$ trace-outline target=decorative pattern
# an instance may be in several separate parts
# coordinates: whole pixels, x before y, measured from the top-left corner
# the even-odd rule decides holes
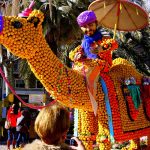
[[[141,74],[137,72],[135,68],[125,60],[123,62],[123,59],[117,59],[113,62],[114,64],[114,68],[113,66],[109,73],[109,74],[111,77],[111,81],[113,81],[113,83],[111,83],[115,86],[111,86],[111,90],[108,92],[111,93],[112,91],[113,88],[115,93],[115,90],[116,92],[115,96],[114,94],[114,98],[113,102],[111,97],[110,100],[111,108],[113,108],[115,104],[115,108],[117,109],[112,109],[113,119],[113,123],[115,136],[115,140],[120,141],[129,139],[129,137],[133,139],[136,139],[136,137],[139,137],[145,134],[145,135],[149,133],[150,122],[147,119],[144,114],[143,106],[141,104],[140,106],[138,110],[139,110],[139,113],[137,119],[134,121],[131,120],[128,114],[127,105],[126,107],[126,102],[124,99],[121,89],[122,84],[122,79],[125,79],[129,77],[134,76],[138,85],[141,84]],[[120,63],[122,63],[123,66],[121,68],[116,64],[117,62],[115,61],[118,61],[118,65]],[[141,128],[141,130],[137,130],[140,128]],[[117,74],[115,73],[118,72]]]

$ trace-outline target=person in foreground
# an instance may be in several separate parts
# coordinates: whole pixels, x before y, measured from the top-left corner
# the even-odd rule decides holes
[[[41,140],[36,140],[34,141],[30,144],[24,145],[26,146],[22,149],[25,150],[66,150],[85,150],[84,146],[80,140],[78,138],[74,137],[72,138],[76,141],[77,145],[78,146],[70,146],[66,144],[65,143],[66,136],[69,129],[70,123],[69,117],[69,113],[67,109],[65,107],[58,103],[53,104],[53,105],[43,108],[38,115],[35,122],[35,130]]]

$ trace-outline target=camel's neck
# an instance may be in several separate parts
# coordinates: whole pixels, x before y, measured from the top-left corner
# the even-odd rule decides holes
[[[28,62],[32,70],[35,75],[41,82],[48,92],[54,97],[66,105],[70,107],[74,107],[83,108],[85,104],[90,103],[89,97],[86,89],[85,82],[83,76],[72,70],[63,65],[59,59],[55,56],[49,47],[44,38],[40,40],[40,43],[38,43],[38,50],[33,58],[28,59]]]

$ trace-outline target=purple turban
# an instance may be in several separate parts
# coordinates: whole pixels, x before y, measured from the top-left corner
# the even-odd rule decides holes
[[[97,20],[95,13],[92,11],[87,10],[87,11],[82,12],[77,18],[78,25],[81,27],[82,27]]]

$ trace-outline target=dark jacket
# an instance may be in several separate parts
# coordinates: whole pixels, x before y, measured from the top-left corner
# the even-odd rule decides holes
[[[27,115],[29,114],[24,111],[20,117],[18,119],[17,117],[17,122],[16,131],[18,131],[24,133],[28,132],[29,127],[30,123],[30,117]]]

